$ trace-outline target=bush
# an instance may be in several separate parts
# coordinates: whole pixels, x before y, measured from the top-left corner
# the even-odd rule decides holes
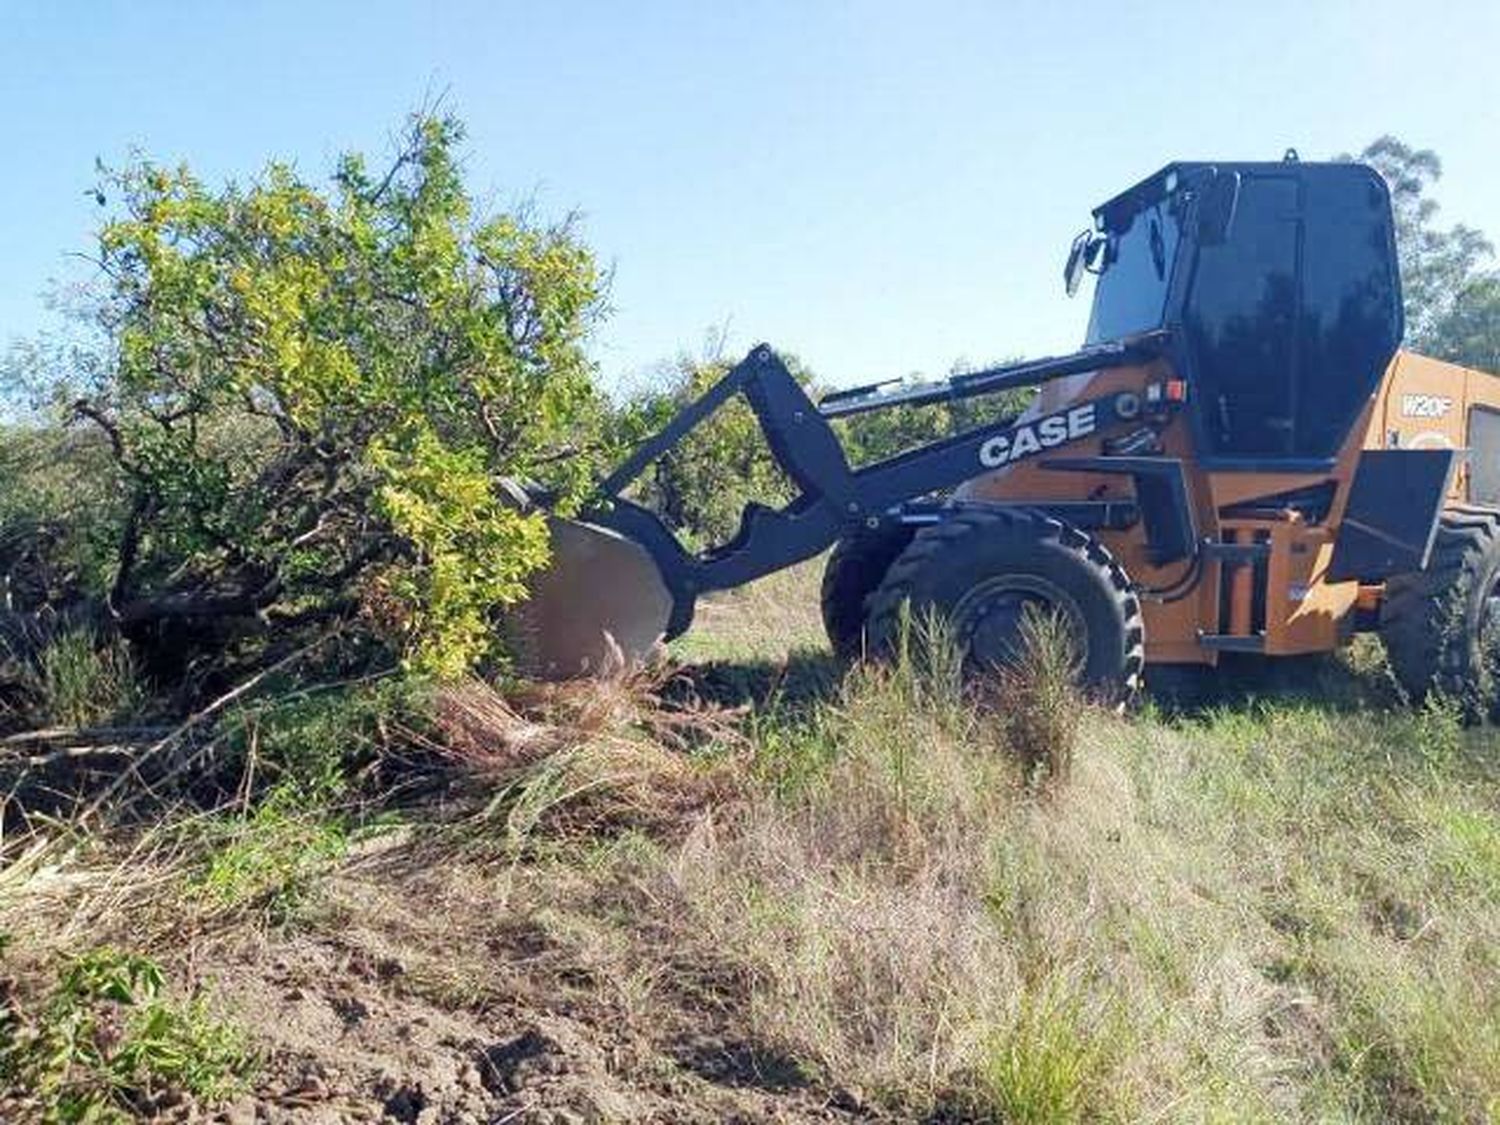
[[[0,477],[7,485],[0,493],[0,580],[3,584],[4,608],[13,611],[66,610],[82,591],[106,590],[112,578],[113,557],[125,511],[120,499],[127,489],[103,435],[77,428],[65,428],[34,419],[29,422],[0,426]]]
[[[917,446],[934,442],[1019,414],[1035,398],[1036,388],[1023,388],[947,403],[923,406],[901,406],[855,415],[836,421],[835,425],[851,462],[856,465],[865,465],[891,457]],[[954,374],[963,374],[962,369],[955,369]]]
[[[249,186],[208,187],[188,170],[138,160],[104,176],[99,198],[113,201],[97,240],[103,296],[90,315],[106,344],[91,363],[42,373],[41,383],[70,426],[92,429],[120,487],[118,499],[87,514],[108,528],[107,558],[72,575],[77,592],[102,600],[131,636],[169,652],[202,641],[242,648],[356,614],[414,668],[450,676],[498,654],[491,613],[522,598],[527,577],[548,558],[542,517],[518,511],[497,483],[499,476],[534,477],[552,489],[563,508],[580,496],[595,473],[601,410],[582,343],[599,307],[600,273],[569,223],[540,227],[520,213],[481,217],[462,183],[458,152],[463,130],[452,117],[413,117],[392,164],[375,174],[357,154],[343,157],[327,190],[305,182],[289,165],[273,164]]]

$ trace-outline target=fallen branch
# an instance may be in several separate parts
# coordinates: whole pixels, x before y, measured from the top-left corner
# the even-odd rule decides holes
[[[171,729],[163,726],[128,726],[121,727],[72,728],[68,727],[43,728],[19,732],[0,738],[0,746],[6,746],[67,741],[80,745],[160,738]]]
[[[111,757],[127,755],[140,751],[149,744],[143,742],[133,743],[114,743],[64,746],[48,753],[0,759],[0,765],[17,764],[30,769],[47,768],[60,762],[95,757]]]

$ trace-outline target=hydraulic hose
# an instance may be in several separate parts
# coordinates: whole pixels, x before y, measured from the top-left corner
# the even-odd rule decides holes
[[[1203,575],[1203,556],[1201,550],[1196,550],[1190,560],[1184,573],[1177,581],[1155,588],[1136,585],[1135,590],[1138,595],[1145,600],[1160,604],[1169,604],[1184,599],[1195,591]]]

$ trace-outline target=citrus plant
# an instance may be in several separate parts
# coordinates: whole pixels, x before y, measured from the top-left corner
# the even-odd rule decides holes
[[[414,668],[451,676],[496,653],[490,614],[522,597],[527,576],[547,560],[542,518],[507,503],[500,476],[538,478],[567,506],[593,477],[592,439],[601,412],[583,342],[600,309],[601,273],[569,222],[543,227],[522,214],[480,215],[460,175],[461,125],[450,117],[419,115],[411,121],[392,163],[375,173],[358,154],[343,157],[328,187],[314,186],[287,164],[272,164],[252,183],[211,188],[190,171],[139,160],[105,175],[98,197],[112,209],[97,238],[104,293],[95,313],[108,349],[82,383],[61,381],[71,415],[103,434],[124,482],[106,598],[116,619],[137,637],[165,628],[235,619],[252,632],[308,626],[361,611]]]

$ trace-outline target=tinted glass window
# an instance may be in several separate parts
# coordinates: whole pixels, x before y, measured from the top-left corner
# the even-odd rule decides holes
[[[1375,387],[1400,341],[1399,294],[1390,257],[1389,215],[1384,192],[1369,173],[1352,169],[1321,169],[1306,181],[1303,200],[1304,234],[1301,317],[1299,336],[1300,366],[1304,375],[1298,395],[1297,444],[1305,455],[1330,454],[1339,447],[1353,419]]]
[[[1468,461],[1470,468],[1469,500],[1492,505],[1500,501],[1500,412],[1477,407],[1470,411],[1467,445],[1469,449]]]
[[[1326,458],[1335,454],[1376,385],[1400,340],[1399,294],[1390,247],[1389,214],[1385,194],[1371,172],[1354,166],[1321,166],[1288,172],[1245,176],[1229,241],[1200,249],[1183,318],[1204,437],[1212,454],[1251,458]]]
[[[1126,231],[1113,232],[1109,264],[1097,281],[1087,338],[1088,343],[1111,341],[1161,327],[1171,270],[1176,257],[1180,226],[1171,201],[1163,201],[1134,214]]]
[[[1291,179],[1244,179],[1230,239],[1222,244],[1205,246],[1199,252],[1185,324],[1197,385],[1195,393],[1209,442],[1215,452],[1234,456],[1290,454],[1293,444],[1294,323],[1296,318],[1297,182]]]

